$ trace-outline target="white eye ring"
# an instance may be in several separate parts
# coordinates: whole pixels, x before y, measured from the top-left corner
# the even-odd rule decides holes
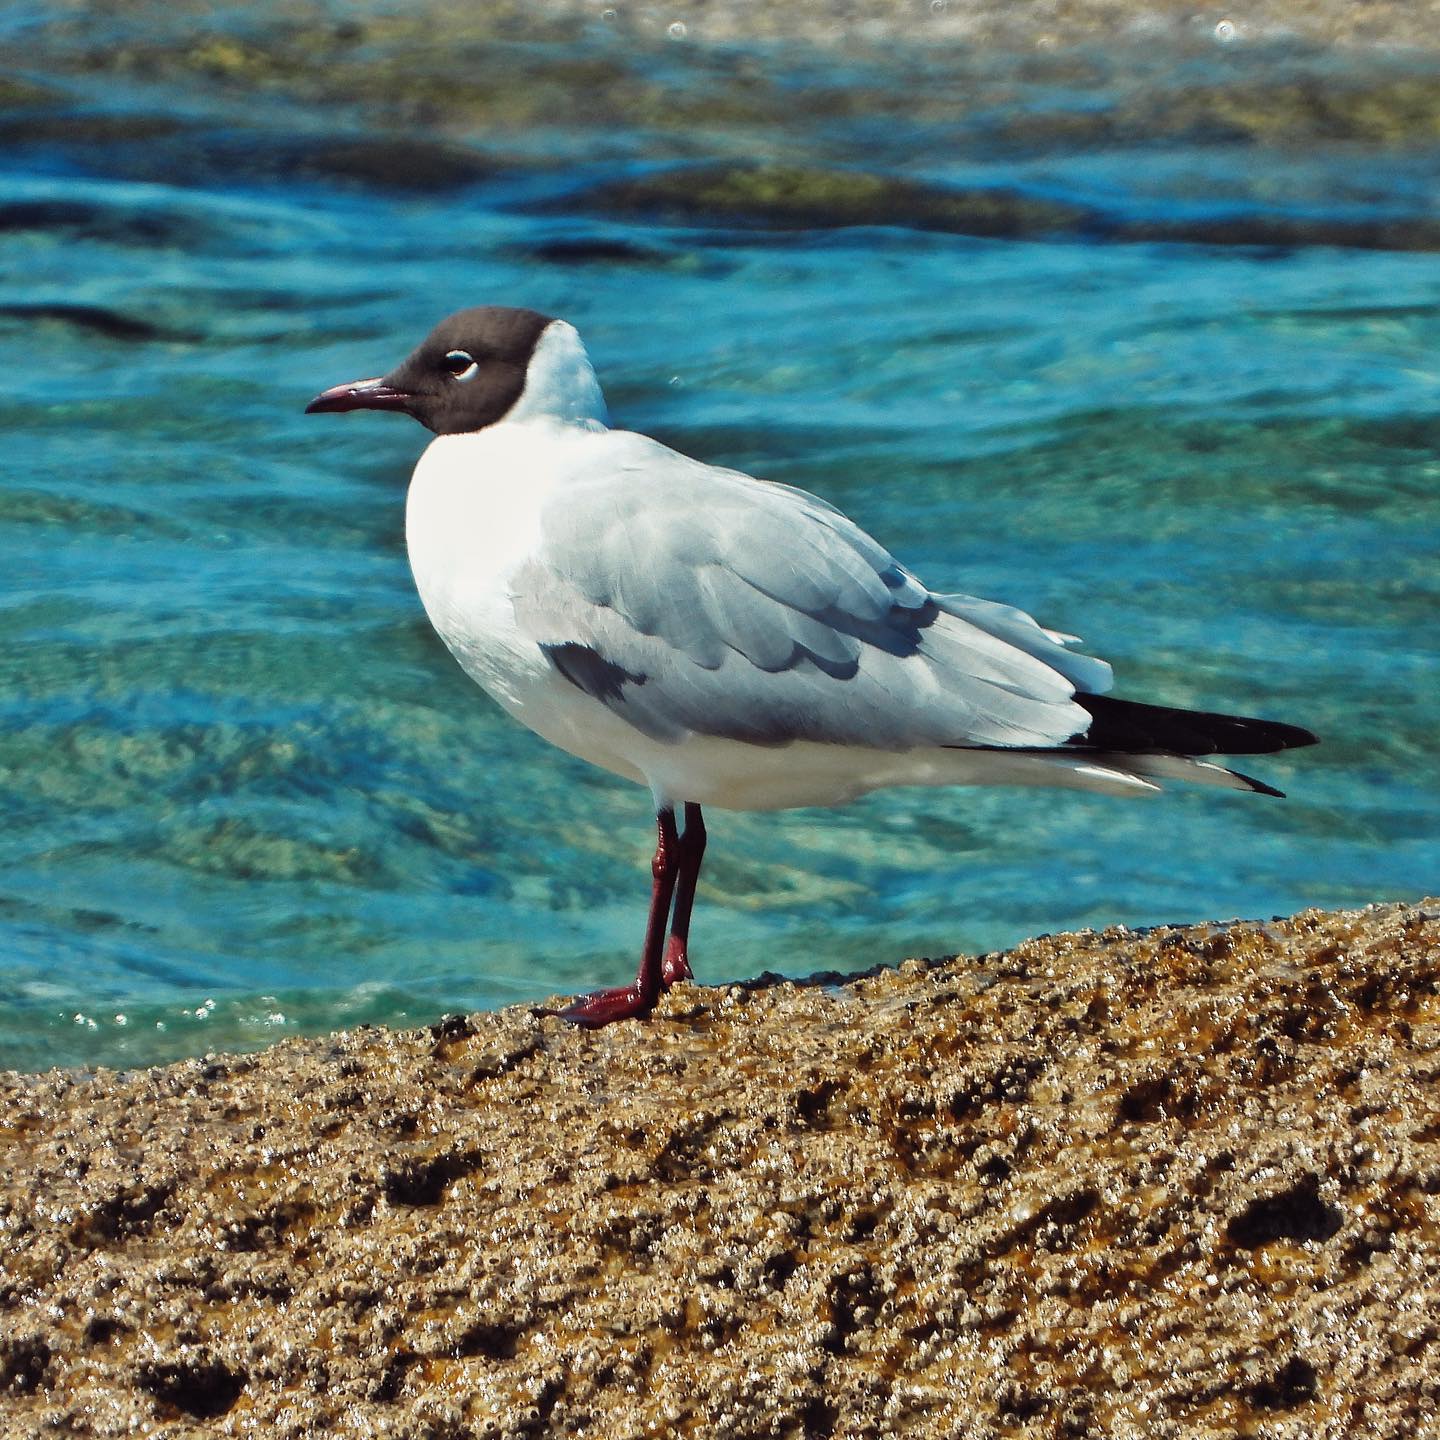
[[[475,377],[479,369],[478,364],[470,354],[462,350],[452,350],[444,357],[447,370],[456,381],[467,382]]]

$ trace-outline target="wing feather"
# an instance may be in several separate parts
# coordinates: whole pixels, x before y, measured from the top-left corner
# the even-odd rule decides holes
[[[940,745],[1059,746],[1086,726],[1089,716],[1071,698],[1077,689],[1104,689],[1110,667],[1074,651],[1020,610],[961,595],[934,595],[862,529],[815,495],[697,463],[645,438],[611,431],[619,462],[594,479],[578,478],[544,508],[539,547],[511,580],[515,615],[523,633],[551,653],[568,655],[567,677],[579,685],[591,669],[574,663],[577,646],[593,650],[607,679],[594,696],[647,735],[670,742],[697,733],[772,745],[800,739],[892,749]]]

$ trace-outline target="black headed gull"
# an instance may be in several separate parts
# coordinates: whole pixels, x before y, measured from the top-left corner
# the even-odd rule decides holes
[[[605,400],[576,329],[526,308],[479,307],[452,314],[388,375],[332,387],[310,402],[307,411],[402,410],[436,434],[414,469],[406,510],[409,559],[429,620],[465,671],[514,717],[557,746],[650,789],[659,823],[649,920],[636,981],[582,998],[559,1013],[586,1027],[649,1014],[663,988],[690,975],[687,933],[706,837],[700,808],[761,809],[836,805],[886,785],[1041,785],[1138,796],[1176,779],[1276,795],[1271,787],[1196,756],[1272,753],[1316,740],[1294,725],[1110,699],[1111,668],[1016,608],[964,595],[934,593],[835,507],[807,492],[694,460],[640,434],[608,428]]]

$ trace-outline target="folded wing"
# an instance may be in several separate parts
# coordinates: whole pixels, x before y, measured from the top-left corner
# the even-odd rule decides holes
[[[663,742],[698,734],[769,745],[803,740],[891,749],[937,746],[1058,747],[1085,730],[1091,717],[1072,697],[1109,688],[1109,666],[1065,648],[1067,637],[1045,630],[1021,611],[973,597],[933,595],[867,534],[817,496],[698,463],[639,436],[615,435],[616,465],[593,480],[578,479],[543,513],[541,545],[512,582],[516,620],[562,675],[644,733]]]

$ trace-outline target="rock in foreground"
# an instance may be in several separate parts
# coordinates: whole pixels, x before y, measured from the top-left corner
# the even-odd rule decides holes
[[[587,1034],[515,1009],[402,1034],[368,1030],[138,1073],[0,1078],[0,1408],[6,1435],[525,1436],[1420,1436],[1440,1421],[1440,910],[1432,904],[1300,916],[1285,922],[1046,937],[1002,955],[906,966],[849,983],[677,989],[654,1020]]]

